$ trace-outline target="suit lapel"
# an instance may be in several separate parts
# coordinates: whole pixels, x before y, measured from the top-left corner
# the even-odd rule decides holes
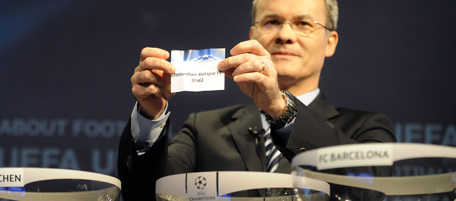
[[[314,99],[316,100],[312,101],[308,108],[315,113],[323,120],[327,121],[332,118],[339,115],[339,112],[337,111],[335,106],[327,100],[325,96],[321,93]]]
[[[255,139],[252,134],[249,133],[249,128],[257,127],[257,130],[260,131],[262,127],[259,109],[255,106],[254,102],[251,102],[242,109],[238,110],[232,117],[232,124],[228,125],[228,129],[231,133],[233,137],[239,151],[249,171],[264,171],[263,163],[260,157],[259,152],[261,152],[258,145],[256,144]],[[262,144],[260,140],[258,140],[261,147]]]

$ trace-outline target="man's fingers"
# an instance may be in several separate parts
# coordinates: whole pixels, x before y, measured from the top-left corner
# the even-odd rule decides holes
[[[258,41],[254,40],[248,40],[250,41],[245,41],[238,44],[234,47],[232,48],[231,53],[232,56],[225,59],[220,62],[219,62],[218,66],[219,70],[224,71],[228,70],[229,69],[236,68],[241,65],[251,61],[260,59],[261,60],[270,60],[270,55],[269,53]],[[254,68],[253,71],[257,71]]]
[[[168,51],[158,48],[152,48],[148,47],[142,49],[140,58],[140,62],[139,66],[135,69],[135,72],[146,70],[154,70],[156,69],[170,74],[174,73],[175,67],[168,61],[167,60],[170,56]]]
[[[236,68],[242,64],[248,62],[256,57],[255,55],[249,54],[240,54],[242,55],[238,55],[232,56],[223,60],[219,62],[218,67],[219,70],[221,71],[225,71],[229,69]]]
[[[254,54],[260,56],[268,56],[270,55],[268,51],[256,40],[250,40],[242,42],[241,42],[231,49],[230,54],[233,55],[237,55],[245,53],[249,53]]]
[[[151,83],[161,87],[165,85],[165,81],[163,79],[161,75],[157,74],[152,71],[139,71],[141,72],[137,72],[131,77],[131,81],[133,85],[138,84],[147,84]]]
[[[171,63],[164,59],[153,57],[147,57],[140,63],[139,68],[137,71],[150,70],[160,70],[164,72],[165,73],[171,74],[174,73],[175,69],[174,65],[171,64]]]
[[[145,48],[143,48],[141,52],[140,61],[141,62],[148,57],[154,57],[162,59],[168,59],[169,57],[170,56],[168,51],[159,48],[147,47]]]
[[[232,76],[236,76],[244,73],[248,73],[255,72],[268,76],[270,75],[271,70],[269,70],[270,66],[272,66],[273,65],[269,65],[270,61],[266,60],[251,60],[251,61],[244,63],[237,67],[233,72]]]
[[[233,75],[233,80],[237,83],[254,83],[263,87],[265,86],[265,80],[268,77],[256,72],[251,72],[253,73],[246,73],[234,76]]]

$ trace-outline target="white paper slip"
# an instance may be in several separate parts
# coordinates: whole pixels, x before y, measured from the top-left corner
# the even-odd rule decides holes
[[[171,91],[172,93],[184,91],[191,91],[196,92],[203,91],[224,90],[225,86],[225,79],[224,72],[220,72],[217,67],[217,65],[221,60],[225,59],[225,48],[210,48],[212,49],[194,50],[171,50],[171,62],[175,67],[175,73],[171,75]]]

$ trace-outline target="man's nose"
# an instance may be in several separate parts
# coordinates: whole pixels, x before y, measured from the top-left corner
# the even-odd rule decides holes
[[[281,41],[281,43],[291,43],[295,41],[296,39],[296,35],[293,29],[293,25],[291,22],[287,21],[280,26],[280,27],[277,33],[277,41]]]

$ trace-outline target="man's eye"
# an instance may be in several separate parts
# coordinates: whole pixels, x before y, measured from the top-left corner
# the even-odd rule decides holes
[[[282,23],[278,20],[268,20],[263,24],[266,26],[278,26]]]
[[[295,24],[296,26],[301,27],[311,26],[311,24],[309,22],[305,21],[296,21]]]

